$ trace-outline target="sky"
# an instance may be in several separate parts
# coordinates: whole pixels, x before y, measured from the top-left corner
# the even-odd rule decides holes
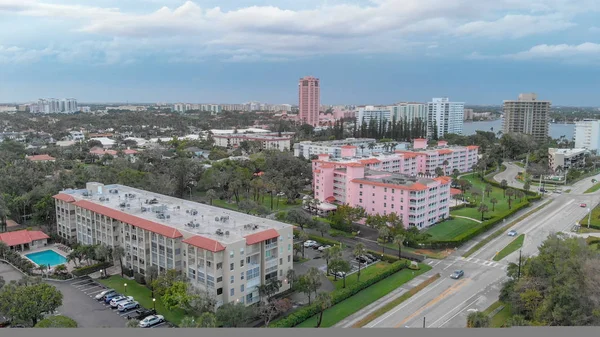
[[[600,106],[600,0],[214,0],[0,0],[0,102],[25,102],[47,97],[75,97],[81,102],[150,102],[239,103],[250,101],[297,104],[297,86],[299,77],[314,76],[321,78],[321,104],[389,104],[401,101],[427,101],[434,97],[445,97],[468,104],[501,104],[504,99],[514,99],[522,92],[536,92],[539,98],[553,101],[553,105]]]

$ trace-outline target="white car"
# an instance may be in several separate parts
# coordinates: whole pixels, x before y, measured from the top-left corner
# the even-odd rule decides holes
[[[160,323],[164,322],[164,317],[161,315],[152,315],[147,317],[140,321],[139,326],[139,327],[144,328],[150,327]]]
[[[308,240],[304,242],[304,247],[308,248],[313,246],[318,243],[317,242],[313,240]]]
[[[136,301],[125,301],[127,302],[120,303],[118,306],[118,311],[121,312],[130,311],[128,310],[136,309],[140,307],[139,303]]]
[[[517,235],[517,232],[514,230],[512,230],[508,232],[508,236],[509,236],[513,237]]]
[[[101,300],[106,294],[114,292],[116,292],[112,289],[106,289],[95,296],[96,301],[97,300]]]
[[[329,245],[323,245],[325,246],[321,246],[317,249],[320,251],[325,251],[323,250],[327,249],[332,247]]]
[[[110,301],[110,304],[111,308],[117,308],[119,304],[129,301],[130,301],[134,300],[132,296],[117,296]]]

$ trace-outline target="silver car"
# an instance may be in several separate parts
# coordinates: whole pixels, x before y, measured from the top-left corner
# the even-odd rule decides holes
[[[118,310],[119,312],[123,312],[128,311],[134,309],[138,309],[140,306],[138,302],[136,301],[125,301],[127,302],[120,303],[118,306]]]
[[[145,318],[139,323],[139,327],[143,328],[147,328],[161,323],[164,322],[164,317],[161,315],[152,315]]]
[[[110,301],[110,304],[111,308],[117,308],[119,304],[129,301],[130,301],[134,300],[132,296],[117,296]]]

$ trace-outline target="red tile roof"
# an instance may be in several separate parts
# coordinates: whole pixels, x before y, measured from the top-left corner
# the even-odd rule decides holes
[[[459,189],[455,188],[451,188],[450,191],[451,196],[462,194],[462,191]]]
[[[71,203],[71,202],[75,202],[76,200],[73,196],[66,194],[60,193],[58,194],[53,196],[53,198],[63,201]]]
[[[114,156],[118,155],[117,154],[117,151],[113,150],[108,150],[99,148],[95,148],[91,150],[90,149],[90,153],[102,156],[102,155],[107,154]]]
[[[346,149],[354,149],[358,148],[356,146],[348,145],[345,145],[341,146],[341,148]]]
[[[136,154],[138,153],[138,151],[133,149],[127,149],[123,150],[123,153],[127,155]]]
[[[175,238],[182,237],[182,235],[177,229],[155,222],[132,215],[107,207],[90,202],[86,200],[81,200],[74,203],[77,206],[109,217],[131,225],[137,227],[171,238]]]
[[[473,150],[474,149],[478,149],[479,147],[480,146],[473,145],[469,145],[468,147],[467,145],[467,149]]]
[[[427,186],[417,182],[409,186],[385,183],[362,179],[353,179],[352,182],[368,185],[386,187],[401,189],[405,190],[418,191],[427,190]]]
[[[451,180],[451,178],[446,176],[440,176],[442,177],[438,177],[434,178],[434,180],[439,182],[443,184],[446,184],[450,182]]]
[[[376,164],[381,162],[381,161],[375,158],[369,158],[371,159],[366,159],[360,160],[361,163],[366,165],[369,164]]]
[[[441,149],[443,150],[438,150],[438,154],[442,155],[445,154],[449,154],[453,153],[453,151],[449,149]]]
[[[43,155],[39,155],[27,156],[26,158],[32,161],[53,161],[56,159],[46,154],[41,154]]]
[[[336,201],[336,198],[332,196],[328,197],[325,200],[326,202],[331,203]]]
[[[182,241],[193,246],[213,252],[217,252],[225,250],[225,248],[222,244],[215,240],[202,236],[196,235]]]
[[[278,232],[274,229],[270,229],[257,233],[256,233],[245,236],[247,245],[252,245],[260,242],[279,237],[280,236]]]
[[[49,239],[50,237],[41,231],[37,231],[19,230],[20,231],[8,232],[0,234],[0,241],[5,242],[9,246],[13,246],[30,243],[33,241],[38,240]]]

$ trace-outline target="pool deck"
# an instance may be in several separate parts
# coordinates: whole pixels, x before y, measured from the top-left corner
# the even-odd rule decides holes
[[[39,265],[32,260],[27,257],[26,255],[39,252],[50,250],[66,258],[67,254],[59,249],[58,248],[54,243],[50,245],[20,252],[22,257],[23,257],[30,261],[37,267],[39,267]],[[71,271],[75,268],[75,264],[72,262],[64,262],[65,266],[67,267],[68,271]],[[55,268],[53,267],[49,269],[52,271]]]

